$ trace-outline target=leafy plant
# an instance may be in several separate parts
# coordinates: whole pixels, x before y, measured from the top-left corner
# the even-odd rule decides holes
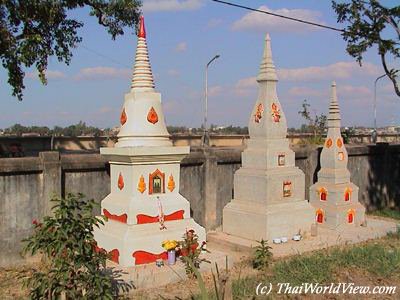
[[[306,101],[308,100],[304,100],[302,104],[302,109],[297,113],[300,114],[308,123],[309,124],[305,126],[308,132],[313,132],[313,137],[309,140],[313,144],[319,144],[323,143],[323,134],[325,130],[327,120],[327,116],[324,114],[316,115],[316,113],[314,117],[311,116],[310,108],[310,104]]]
[[[70,63],[72,56],[72,49],[77,47],[82,39],[77,33],[84,26],[83,22],[77,20],[72,16],[78,14],[70,13],[79,8],[86,8],[90,15],[96,18],[98,23],[106,29],[113,39],[124,33],[124,26],[134,27],[138,23],[142,2],[138,0],[121,0],[115,1],[93,0],[74,0],[62,1],[26,0],[22,1],[2,0],[0,4],[0,57],[3,67],[8,73],[8,82],[12,88],[12,94],[22,101],[24,85],[25,69],[34,66],[43,85],[47,83],[46,76],[49,57],[54,56],[61,62]]]
[[[183,240],[179,242],[181,258],[185,265],[186,274],[190,277],[196,278],[197,276],[196,272],[194,272],[194,268],[200,268],[200,264],[203,262],[211,263],[205,259],[200,257],[201,252],[205,250],[205,243],[199,246],[198,240],[198,236],[194,230],[188,230],[183,236]]]
[[[398,82],[399,69],[389,68],[387,61],[387,55],[394,61],[400,57],[400,50],[399,46],[400,38],[400,6],[397,5],[391,8],[385,6],[380,3],[383,1],[371,0],[352,0],[347,3],[339,3],[339,1],[332,1],[332,6],[337,15],[337,21],[340,23],[346,23],[347,27],[343,30],[342,37],[347,43],[347,52],[361,64],[363,56],[368,49],[372,47],[377,47],[378,51],[384,71],[387,76],[392,82],[396,94],[400,97],[400,88]]]
[[[255,247],[253,256],[252,261],[253,268],[257,269],[258,270],[265,270],[269,265],[273,255],[270,249],[273,249],[269,246],[268,245],[266,240],[261,239],[261,241],[257,241],[259,245]]]
[[[24,284],[30,288],[30,298],[35,299],[56,299],[62,296],[68,299],[112,299],[112,278],[104,272],[107,256],[106,252],[96,250],[96,244],[93,234],[94,227],[103,224],[102,220],[92,215],[93,208],[98,205],[94,200],[85,200],[82,194],[69,194],[64,198],[59,198],[55,196],[51,199],[56,205],[52,208],[53,216],[45,216],[43,223],[33,220],[34,230],[33,235],[22,241],[25,243],[24,252],[32,255],[41,254],[43,258],[43,268],[33,273]]]

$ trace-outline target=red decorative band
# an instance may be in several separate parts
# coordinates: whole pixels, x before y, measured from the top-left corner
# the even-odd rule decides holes
[[[167,253],[168,252],[163,252],[159,254],[154,254],[149,252],[143,251],[135,251],[132,255],[135,259],[135,265],[146,264],[155,262],[158,259],[166,260],[168,258]]]
[[[154,223],[159,222],[159,217],[157,216],[150,216],[143,214],[139,214],[136,216],[137,220],[137,224],[141,224]],[[180,210],[168,215],[164,215],[164,221],[167,221],[180,220],[184,218],[184,210]]]
[[[103,214],[109,219],[124,223],[127,223],[127,213],[120,215],[111,214],[107,209],[103,209]]]
[[[119,251],[118,249],[114,249],[108,252],[109,258],[112,261],[118,264],[119,262]],[[104,251],[107,252],[106,250],[102,248],[95,245],[95,251],[98,252]]]

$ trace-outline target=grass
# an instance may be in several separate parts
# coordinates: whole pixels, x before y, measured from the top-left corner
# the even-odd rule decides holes
[[[367,280],[363,277],[368,277],[369,285],[380,284],[382,278],[389,281],[388,284],[392,284],[400,281],[400,230],[396,233],[390,234],[385,238],[365,243],[365,244],[342,247],[335,247],[331,249],[317,251],[310,254],[297,255],[289,258],[280,259],[273,264],[269,275],[261,275],[240,279],[233,282],[233,299],[258,299],[255,295],[256,286],[261,282],[273,283],[275,287],[277,283],[289,283],[292,285],[300,285],[305,282],[310,283],[328,284],[332,282],[339,282],[343,281],[343,274],[352,274],[363,278],[358,280]],[[357,281],[357,277],[352,279]]]
[[[382,209],[381,209],[374,211],[370,212],[369,214],[377,216],[391,218],[396,220],[400,220],[400,211],[398,210],[386,208]]]
[[[261,282],[267,283],[271,282],[276,287],[276,283],[289,283],[293,285],[300,285],[305,282],[324,284],[334,282],[354,282],[355,284],[372,286],[377,285],[395,285],[400,286],[400,226],[397,232],[389,234],[383,238],[366,242],[362,244],[337,247],[317,251],[307,254],[298,255],[280,259],[273,262],[268,269],[259,272],[247,273],[252,275],[242,275],[238,279],[238,272],[231,274],[233,299],[266,299],[266,296],[255,297],[256,286]],[[33,270],[29,268],[17,268],[15,269],[0,269],[0,295],[6,295],[5,299],[25,299],[27,290],[21,289],[21,278],[26,276]],[[208,284],[208,299],[217,299],[213,292],[213,284]],[[131,299],[151,299],[145,292],[137,294]],[[172,287],[172,291],[179,294],[179,290],[187,288],[187,282],[184,286]],[[283,296],[275,294],[271,298],[278,298]],[[251,269],[250,259],[246,266]],[[202,299],[200,294],[194,299]],[[180,299],[167,297],[166,299]]]

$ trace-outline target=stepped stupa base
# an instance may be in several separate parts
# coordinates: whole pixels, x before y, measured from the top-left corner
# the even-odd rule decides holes
[[[135,225],[128,225],[117,221],[111,220],[107,221],[104,225],[94,230],[94,236],[98,247],[112,254],[113,261],[118,263],[121,267],[128,267],[143,264],[154,263],[158,258],[167,259],[167,254],[165,250],[161,245],[164,240],[182,240],[186,231],[193,229],[198,236],[199,245],[206,240],[206,236],[205,229],[199,225],[191,218],[180,220],[165,222],[166,229],[160,230],[160,223],[154,223]]]
[[[225,207],[223,213],[223,231],[228,234],[252,240],[270,240],[283,237],[291,238],[298,233],[304,234],[311,231],[311,221],[313,218],[314,212],[308,201],[297,201],[268,205],[258,205],[253,202],[243,202],[234,200]]]
[[[340,231],[344,228],[351,226],[355,227],[363,225],[365,222],[365,207],[359,203],[355,203],[357,204],[336,206],[327,204],[318,206],[325,211],[324,219],[324,223],[317,223],[319,227]],[[349,210],[354,211],[352,219],[349,223]]]

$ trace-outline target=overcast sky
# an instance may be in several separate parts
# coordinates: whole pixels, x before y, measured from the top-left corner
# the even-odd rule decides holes
[[[307,99],[315,113],[326,113],[328,109],[330,84],[333,79],[337,82],[340,108],[342,112],[342,124],[347,126],[358,125],[373,126],[373,84],[376,77],[384,73],[375,49],[368,51],[361,68],[345,51],[345,43],[338,32],[300,24],[274,17],[230,7],[207,0],[144,0],[144,12],[150,58],[156,83],[156,89],[161,92],[164,111],[168,125],[199,127],[203,121],[204,85],[204,66],[216,53],[222,56],[209,68],[209,123],[220,125],[234,125],[247,126],[251,109],[256,99],[257,85],[255,80],[261,60],[265,33],[270,32],[274,62],[278,70],[278,95],[288,120],[288,127],[299,127],[303,121],[298,114],[303,99]],[[129,89],[136,44],[136,38],[131,29],[115,42],[86,10],[80,9],[73,13],[75,17],[84,22],[86,26],[80,31],[83,41],[75,51],[70,67],[59,63],[52,57],[47,74],[49,81],[47,86],[42,86],[33,70],[28,70],[24,100],[20,102],[12,96],[5,71],[1,68],[0,75],[2,85],[0,91],[0,129],[16,123],[27,125],[65,126],[81,121],[103,128],[117,126],[124,95]],[[329,1],[312,0],[301,1],[231,0],[237,3],[311,21],[339,27]],[[388,80],[383,78],[378,84],[378,126],[400,124],[400,98],[396,96]],[[382,1],[389,6],[395,6],[398,1]]]

